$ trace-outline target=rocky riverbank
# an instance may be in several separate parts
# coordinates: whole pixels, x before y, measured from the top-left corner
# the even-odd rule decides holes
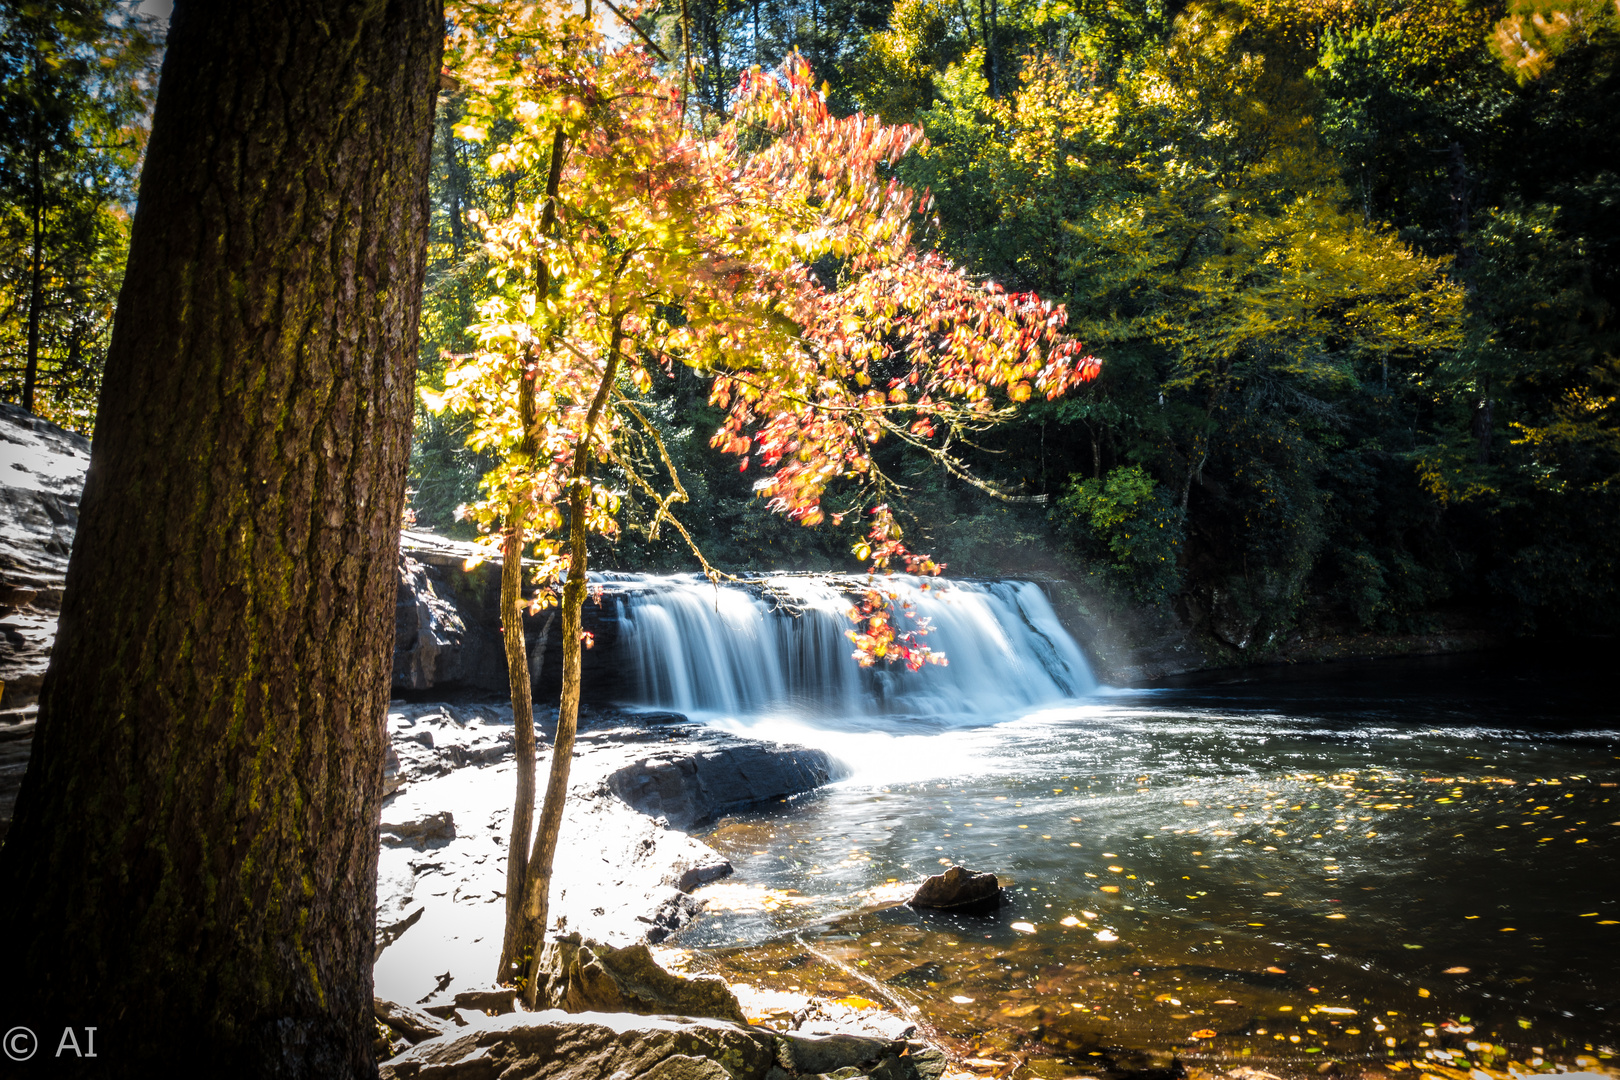
[[[662,940],[700,910],[691,890],[730,873],[730,862],[683,832],[729,811],[804,794],[840,775],[839,766],[820,751],[737,738],[668,714],[599,709],[583,712],[558,856],[552,910],[558,927],[613,944]],[[387,999],[429,1005],[451,999],[462,988],[486,984],[495,973],[504,916],[505,870],[515,778],[512,717],[508,704],[394,703],[388,717],[392,749],[380,834],[377,994]],[[537,726],[541,737],[540,776],[546,775],[554,714],[545,714]]]

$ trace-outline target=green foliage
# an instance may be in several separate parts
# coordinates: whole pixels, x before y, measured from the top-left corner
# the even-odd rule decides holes
[[[1179,550],[1183,537],[1181,517],[1170,492],[1155,482],[1141,466],[1132,465],[1113,469],[1103,479],[1075,477],[1054,512],[1061,528],[1072,537],[1081,554],[1106,563],[1118,580],[1144,603],[1164,603],[1173,597],[1179,584]]]
[[[160,45],[157,26],[127,5],[105,0],[55,0],[46,4],[5,0],[0,11],[0,295],[0,396],[22,403],[33,386],[35,411],[72,429],[89,432],[129,239],[129,212],[155,88],[155,65]]]
[[[699,97],[721,106],[737,72],[800,48],[816,59],[833,108],[923,125],[929,140],[896,167],[898,177],[935,198],[917,237],[971,271],[1066,302],[1073,331],[1106,360],[1097,381],[1059,401],[1029,403],[990,440],[952,444],[967,470],[1023,502],[993,499],[965,480],[930,475],[925,454],[893,444],[875,459],[905,490],[894,511],[958,574],[1049,572],[1087,580],[1123,603],[1161,602],[1251,652],[1305,621],[1400,632],[1424,629],[1439,608],[1466,605],[1508,626],[1620,626],[1610,538],[1620,524],[1616,401],[1620,396],[1620,91],[1610,5],[1526,0],[1504,7],[1438,0],[1369,4],[1028,2],[960,6],[931,0],[771,6],[731,1],[689,6]],[[760,510],[749,480],[705,443],[721,416],[681,380],[654,380],[647,407],[694,499],[685,517],[698,542],[734,566],[848,567],[849,555],[824,529],[791,529]],[[691,568],[682,547],[633,528],[652,514],[624,479],[627,532],[592,550],[605,566]],[[1109,514],[1149,506],[1181,540],[1163,562],[1114,550]],[[677,4],[644,20],[669,50],[677,79],[684,62]],[[1507,54],[1541,49],[1531,71]]]

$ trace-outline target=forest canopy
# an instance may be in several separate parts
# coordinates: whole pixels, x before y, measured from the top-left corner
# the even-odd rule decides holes
[[[1029,400],[991,439],[954,443],[965,476],[939,470],[927,452],[894,438],[873,447],[910,544],[963,575],[1045,572],[1075,582],[1088,604],[1151,610],[1212,632],[1238,655],[1262,655],[1302,627],[1422,632],[1458,612],[1508,630],[1612,629],[1620,619],[1612,536],[1620,525],[1617,297],[1620,291],[1620,7],[1611,0],[1456,0],[1184,3],[897,0],[689,0],[628,12],[655,73],[690,89],[684,124],[710,138],[735,116],[748,72],[807,63],[832,114],[917,126],[923,138],[891,168],[895,181],[932,197],[910,223],[917,244],[977,278],[1063,305],[1067,333],[1102,360],[1099,378],[1055,401]],[[709,561],[724,568],[857,569],[846,529],[782,520],[712,437],[726,419],[702,376],[652,365],[641,411],[691,500],[682,520]],[[488,276],[500,261],[480,223],[508,219],[539,179],[492,159],[511,131],[470,138],[467,88],[446,88],[439,105],[419,383],[438,393],[455,358],[474,354]],[[418,524],[470,534],[456,508],[476,502],[497,455],[469,445],[466,413],[421,409],[412,459],[411,506]],[[597,481],[624,504],[621,530],[591,539],[593,566],[650,570],[698,568],[686,542],[654,527],[660,508],[627,471],[608,464]],[[27,133],[7,127],[6,396],[19,400],[13,357],[26,353],[29,264]],[[46,314],[41,340],[61,341],[59,367],[94,372],[98,339]],[[112,169],[94,138],[61,144],[60,174]],[[129,63],[122,22],[105,18],[98,71]],[[40,410],[84,426],[52,379],[42,379]],[[88,249],[108,268],[119,264],[115,228]],[[31,60],[7,55],[7,86],[24,87]],[[87,289],[100,279],[61,256],[62,274]],[[121,205],[110,187],[95,205],[113,221]]]

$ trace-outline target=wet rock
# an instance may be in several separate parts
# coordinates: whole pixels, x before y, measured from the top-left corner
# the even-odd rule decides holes
[[[689,750],[653,753],[607,776],[607,787],[624,802],[650,817],[663,817],[675,828],[689,829],[735,809],[816,789],[840,775],[826,753],[799,747],[788,753],[757,743],[735,742],[694,753]]]
[[[644,943],[621,948],[583,939],[576,933],[545,943],[536,979],[536,1005],[573,1012],[626,1012],[644,1015],[673,1015],[722,1019],[746,1025],[747,1021],[737,999],[722,979],[712,976],[682,977],[671,974],[656,963]]]
[[[875,1066],[892,1054],[893,1042],[844,1034],[821,1037],[811,1037],[783,1034],[778,1045],[777,1063],[792,1074],[830,1074],[848,1067],[862,1073],[862,1066]]]
[[[934,875],[925,880],[908,902],[911,906],[946,909],[987,908],[998,906],[1000,902],[1000,888],[996,874],[975,872],[956,864],[942,874]]]

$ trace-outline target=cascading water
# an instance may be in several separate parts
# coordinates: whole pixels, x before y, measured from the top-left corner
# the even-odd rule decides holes
[[[884,579],[884,587],[932,623],[926,643],[947,656],[949,664],[911,672],[898,665],[861,669],[851,658],[848,611],[856,581],[787,575],[769,578],[759,590],[713,585],[696,576],[611,575],[619,595],[619,639],[633,702],[692,714],[735,718],[790,717],[820,726],[860,726],[875,717],[978,721],[1000,719],[1089,693],[1097,687],[1085,659],[1038,586],[1032,582],[941,583],[905,578]]]

